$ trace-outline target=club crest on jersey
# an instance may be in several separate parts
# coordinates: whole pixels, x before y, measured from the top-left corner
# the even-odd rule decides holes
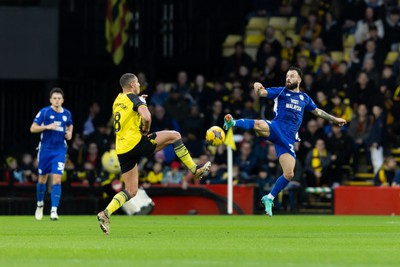
[[[303,95],[301,95],[299,96],[300,100],[302,100],[303,102],[304,98]]]
[[[67,116],[63,115],[62,118],[65,123],[67,120]]]

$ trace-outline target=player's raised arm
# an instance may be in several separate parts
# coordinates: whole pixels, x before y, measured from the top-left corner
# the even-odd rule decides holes
[[[142,134],[147,134],[150,130],[151,120],[151,116],[150,112],[147,107],[146,105],[141,105],[138,107],[138,111],[142,118],[142,122],[141,129]]]
[[[255,82],[253,86],[254,88],[255,93],[259,96],[262,97],[266,97],[268,95],[268,91],[264,88],[262,84],[258,82]]]
[[[340,126],[342,126],[347,123],[347,121],[341,118],[338,118],[331,115],[326,112],[325,111],[318,108],[315,109],[310,112],[313,113],[315,116],[320,117],[326,120],[336,124]]]

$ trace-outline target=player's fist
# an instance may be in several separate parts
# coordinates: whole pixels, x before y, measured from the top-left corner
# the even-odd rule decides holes
[[[52,123],[45,126],[46,131],[47,130],[57,130],[58,126],[56,123]]]
[[[341,118],[335,118],[334,123],[335,123],[339,126],[342,126],[347,123],[347,121]]]
[[[264,89],[263,85],[259,82],[255,82],[253,86],[255,87],[253,88],[257,90]]]

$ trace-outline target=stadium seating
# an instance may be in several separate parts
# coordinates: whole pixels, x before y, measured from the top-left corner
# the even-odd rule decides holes
[[[289,23],[287,18],[285,17],[278,17],[273,16],[272,18],[271,16],[268,22],[270,27],[271,25],[275,30],[286,31],[288,28]]]
[[[268,24],[268,22],[267,18],[263,17],[251,17],[246,27],[246,35],[259,35],[263,34]]]
[[[227,57],[233,54],[234,50],[234,47],[235,43],[242,40],[242,36],[240,35],[228,35],[225,40],[222,46],[223,46],[223,56],[226,57]]]
[[[350,48],[354,47],[355,43],[356,44],[355,36],[354,34],[350,34],[346,36],[344,36],[343,41],[343,47],[346,48]]]
[[[247,35],[244,43],[245,45],[245,51],[251,56],[254,61],[256,58],[257,51],[260,44],[264,39],[265,41],[265,36],[263,35]]]

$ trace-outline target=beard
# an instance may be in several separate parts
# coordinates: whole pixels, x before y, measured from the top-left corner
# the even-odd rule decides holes
[[[294,83],[286,84],[286,88],[290,90],[293,90],[297,88],[298,87],[298,83],[296,82],[292,82]]]

